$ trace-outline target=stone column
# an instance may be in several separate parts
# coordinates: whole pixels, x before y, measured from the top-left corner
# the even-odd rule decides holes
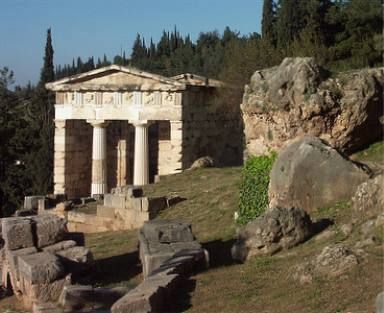
[[[141,121],[130,121],[135,127],[135,136],[134,159],[134,171],[133,184],[138,186],[145,185],[149,183],[149,162],[148,133],[148,128],[150,124],[147,120],[143,120]]]
[[[91,195],[94,196],[105,194],[107,191],[107,177],[106,154],[107,147],[106,136],[106,128],[109,124],[103,120],[87,120],[93,127],[93,134],[92,157],[92,176]]]
[[[55,124],[54,147],[54,194],[64,194],[66,190],[65,189],[65,169],[66,147],[66,130],[65,128],[66,124],[66,120],[55,120]]]

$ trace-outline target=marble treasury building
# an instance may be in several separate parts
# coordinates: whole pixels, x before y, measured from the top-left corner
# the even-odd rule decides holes
[[[169,78],[140,71],[136,69],[113,65],[70,77],[46,84],[47,88],[55,92],[54,185],[54,194],[66,194],[71,198],[109,193],[112,188],[131,184],[144,185],[153,181],[158,176],[177,173],[189,168],[196,159],[203,156],[211,156],[219,166],[238,164],[242,161],[242,127],[239,105],[232,105],[218,101],[216,96],[219,88],[223,88],[222,82],[191,74],[183,74]]]

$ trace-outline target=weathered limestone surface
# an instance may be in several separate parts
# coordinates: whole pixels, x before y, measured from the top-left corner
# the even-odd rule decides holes
[[[2,226],[2,238],[4,239],[5,245],[8,250],[14,250],[24,248],[33,247],[34,245],[33,237],[32,232],[32,223],[30,219],[12,218],[4,218],[1,220]]]
[[[369,173],[341,155],[334,149],[322,142],[319,138],[311,137],[307,137],[297,140],[281,151],[273,166],[270,174],[269,195],[269,207],[298,207],[310,212],[316,209],[329,206],[337,202],[350,199],[354,194],[359,184],[369,179]]]
[[[313,58],[285,58],[279,66],[255,72],[252,77],[249,85],[246,85],[241,107],[245,129],[246,145],[248,155],[259,155],[266,154],[270,150],[280,150],[285,144],[293,139],[306,135],[316,136],[326,140],[332,146],[344,152],[351,152],[379,139],[383,136],[383,96],[384,76],[382,68],[360,70],[355,72],[341,73],[335,78],[329,78],[326,72],[316,64]]]
[[[35,229],[37,242],[36,243],[38,248],[51,245],[59,241],[63,240],[64,236],[67,231],[66,225],[67,223],[65,220],[57,218],[56,216],[49,214],[44,214],[37,217],[32,217],[31,219]]]

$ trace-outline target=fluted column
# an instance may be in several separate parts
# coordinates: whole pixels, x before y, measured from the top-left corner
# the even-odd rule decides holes
[[[148,121],[144,120],[142,121],[130,121],[135,127],[135,136],[134,159],[134,171],[133,184],[138,186],[145,185],[149,183],[149,162],[148,133],[148,127],[150,124]]]
[[[106,128],[109,124],[103,120],[87,120],[93,127],[93,134],[92,157],[92,175],[91,194],[92,196],[105,194],[107,191],[107,175],[106,152],[107,148],[106,135]]]

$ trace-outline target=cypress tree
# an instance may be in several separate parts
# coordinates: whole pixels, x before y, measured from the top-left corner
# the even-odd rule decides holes
[[[278,47],[285,48],[291,44],[291,43],[298,35],[304,27],[304,21],[303,16],[305,16],[306,12],[304,8],[306,4],[306,1],[296,0],[280,0],[277,15],[278,18],[276,26],[277,40]]]
[[[44,62],[39,83],[32,97],[31,108],[32,117],[31,126],[31,131],[34,135],[33,147],[30,153],[27,171],[33,184],[32,189],[33,193],[38,194],[46,194],[52,191],[53,183],[53,157],[54,121],[54,95],[45,88],[45,84],[54,80],[54,74],[53,57],[54,51],[52,45],[51,30],[48,29],[45,49]]]
[[[273,0],[264,0],[263,8],[262,25],[262,38],[266,40],[271,44],[275,44],[276,37],[275,28],[275,22],[276,16],[275,18],[274,4]]]
[[[49,28],[47,31],[47,35],[45,48],[44,63],[43,67],[41,71],[41,74],[39,83],[42,84],[53,81],[54,79],[54,70],[53,57],[54,51],[52,45],[51,29]]]

